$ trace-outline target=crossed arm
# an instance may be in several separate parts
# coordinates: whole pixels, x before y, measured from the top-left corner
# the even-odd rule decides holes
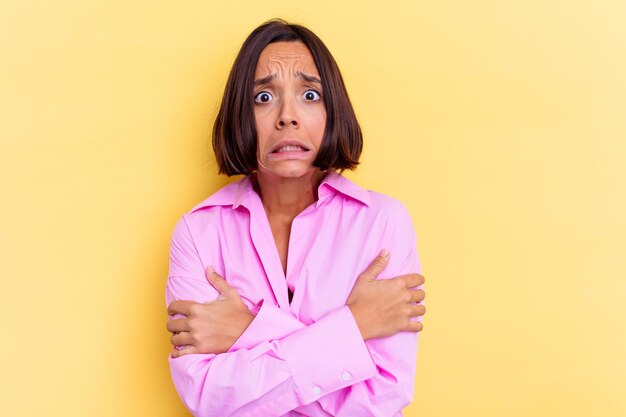
[[[389,259],[376,260],[359,278],[345,306],[330,313],[307,327],[288,313],[269,303],[263,303],[255,316],[250,313],[235,290],[213,271],[207,271],[207,279],[173,276],[168,280],[167,299],[170,315],[183,314],[183,318],[168,321],[168,330],[174,333],[172,344],[187,348],[173,350],[170,361],[174,382],[183,401],[196,416],[280,416],[292,410],[311,416],[394,416],[412,400],[417,343],[417,333],[422,327],[418,321],[407,319],[425,314],[423,307],[414,304],[423,300],[423,291],[410,289],[423,283],[423,277],[416,274],[385,280],[374,279]],[[414,243],[413,249],[392,271],[405,274],[420,272]],[[214,301],[207,304],[179,300],[193,300],[195,295],[208,292],[213,294]],[[391,300],[393,294],[404,294],[400,301]],[[372,309],[372,303],[379,300],[379,306]]]

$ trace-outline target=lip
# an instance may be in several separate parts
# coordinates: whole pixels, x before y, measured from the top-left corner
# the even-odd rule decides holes
[[[293,155],[294,156],[298,156],[306,154],[312,151],[311,149],[301,141],[296,139],[286,139],[278,142],[278,143],[271,147],[267,154],[270,157],[277,157]],[[275,152],[285,146],[297,146],[303,149],[302,151]]]

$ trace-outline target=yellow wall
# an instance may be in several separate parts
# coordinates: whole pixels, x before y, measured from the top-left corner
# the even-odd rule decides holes
[[[544,1],[294,2],[133,1],[62,1],[0,2],[0,235],[2,344],[0,414],[7,416],[187,416],[170,382],[166,359],[170,342],[165,328],[164,291],[170,234],[177,217],[229,180],[217,177],[214,160],[207,151],[208,136],[229,67],[246,34],[263,21],[276,15],[308,25],[326,41],[341,67],[367,139],[361,167],[351,177],[364,186],[398,197],[411,207],[427,282],[427,312],[420,348],[415,401],[405,415],[431,417],[542,416],[626,416],[626,71],[626,4],[622,1]]]

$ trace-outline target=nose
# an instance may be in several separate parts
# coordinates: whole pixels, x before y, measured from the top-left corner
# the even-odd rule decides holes
[[[286,126],[290,125],[295,128],[299,127],[299,123],[295,106],[294,100],[290,98],[286,97],[282,101],[278,116],[276,122],[276,128],[280,130]]]

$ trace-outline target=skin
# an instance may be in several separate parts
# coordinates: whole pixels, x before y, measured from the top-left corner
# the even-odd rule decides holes
[[[288,245],[292,220],[302,211],[317,199],[317,189],[323,177],[322,173],[312,165],[321,145],[325,128],[326,114],[320,77],[314,61],[307,47],[299,42],[279,42],[268,45],[260,55],[255,74],[255,104],[255,116],[258,139],[257,152],[257,192],[261,197],[276,243],[284,271],[286,270]],[[303,152],[271,152],[286,141],[300,145],[307,150]]]
[[[319,73],[309,49],[302,42],[278,42],[269,45],[262,51],[257,64],[255,76],[255,114],[258,137],[257,156],[258,169],[255,176],[255,190],[260,196],[266,212],[284,271],[287,265],[289,239],[292,221],[302,211],[317,200],[317,189],[324,176],[313,164],[322,142],[326,119],[323,94]],[[415,332],[421,331],[422,325],[412,319],[425,314],[425,306],[416,304],[424,300],[424,291],[412,289],[424,283],[424,277],[418,274],[411,274],[384,280],[376,279],[386,266],[390,255],[384,249],[357,279],[346,303],[350,308],[364,340],[385,337],[404,331]],[[167,329],[172,333],[173,357],[194,353],[226,353],[247,328],[254,318],[236,291],[210,267],[206,271],[206,279],[221,295],[214,301],[207,304],[181,300],[172,302],[168,307],[168,315],[183,314],[184,318],[168,320]]]

